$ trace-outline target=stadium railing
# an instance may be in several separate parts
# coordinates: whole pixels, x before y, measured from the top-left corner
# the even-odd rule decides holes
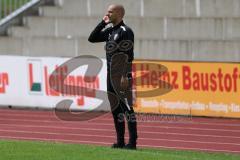
[[[39,5],[54,0],[0,0],[0,34],[2,35],[6,33],[6,30],[10,25],[18,23],[21,23],[22,18],[24,14],[28,12],[33,10],[33,8]]]

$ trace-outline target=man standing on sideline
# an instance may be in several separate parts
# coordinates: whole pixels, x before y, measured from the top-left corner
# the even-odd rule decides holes
[[[125,12],[124,7],[121,5],[112,4],[108,8],[106,15],[104,16],[102,20],[91,33],[88,39],[91,42],[107,42],[105,47],[106,51],[107,67],[107,85],[108,97],[110,104],[115,126],[117,138],[117,142],[112,145],[112,148],[117,148],[136,149],[137,133],[137,126],[136,117],[132,105],[132,73],[132,62],[134,58],[133,48],[134,46],[134,36],[133,32],[129,27],[124,24],[123,19]],[[125,133],[125,123],[124,116],[127,121],[128,125],[129,137],[129,143],[125,145],[124,135]],[[116,103],[116,99],[113,98],[113,95],[119,99],[119,103]],[[110,22],[114,26],[107,27]]]

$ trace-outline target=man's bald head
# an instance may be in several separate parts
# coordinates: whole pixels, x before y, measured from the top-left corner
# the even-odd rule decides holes
[[[111,22],[115,25],[122,21],[123,18],[125,14],[125,10],[123,6],[124,5],[116,4],[112,4],[110,5],[109,5],[106,16],[108,16],[110,20],[110,22]]]
[[[124,5],[117,4],[113,4],[108,7],[110,7],[114,10],[116,10],[116,11],[119,15],[122,19],[123,18],[125,14],[125,10],[123,6]]]

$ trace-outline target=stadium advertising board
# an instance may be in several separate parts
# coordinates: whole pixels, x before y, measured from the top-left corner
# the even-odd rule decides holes
[[[133,73],[134,107],[137,112],[168,114],[175,114],[199,116],[234,117],[240,118],[240,65],[237,63],[223,63],[181,62],[153,61],[141,60],[135,60],[133,66]],[[0,71],[0,105],[24,107],[54,108],[61,100],[71,99],[73,102],[70,108],[75,109],[91,110],[96,109],[104,101],[108,101],[106,91],[106,61],[101,58],[102,65],[96,77],[88,77],[92,82],[85,82],[87,65],[76,65],[76,69],[73,70],[67,66],[62,65],[71,58],[47,57],[30,57],[8,56],[1,56]],[[106,97],[98,97],[96,91],[102,91]],[[108,106],[100,109],[109,110]],[[63,92],[58,92],[55,90],[63,90]],[[63,81],[68,85],[63,85]],[[52,75],[54,70],[57,71]],[[62,78],[66,76],[64,81]]]
[[[181,114],[201,116],[209,116],[232,117],[240,117],[240,65],[237,63],[209,63],[197,62],[193,63],[189,62],[174,62],[152,61],[145,61],[145,64],[140,61],[135,61],[135,69],[138,70],[134,76],[140,77],[136,83],[136,97],[137,97],[135,105],[136,110],[140,112],[149,112],[165,114]],[[163,90],[169,89],[169,91],[158,96],[150,96],[139,97],[137,92],[144,91],[149,91],[157,88],[162,86]],[[167,70],[161,72],[161,67],[165,67]],[[169,84],[164,86],[163,81],[167,82]],[[155,65],[149,65],[148,63],[151,63]],[[156,69],[157,64],[160,66]]]
[[[96,99],[96,90],[106,90],[106,76],[102,76],[106,74],[106,70],[105,61],[101,60],[103,65],[98,75],[96,75],[96,79],[89,82],[84,82],[84,77],[87,67],[82,65],[68,75],[67,74],[69,70],[68,66],[60,66],[65,62],[69,60],[69,58],[63,58],[37,57],[33,57],[1,56],[0,71],[0,105],[14,106],[21,107],[31,107],[50,108],[54,108],[58,102],[62,100],[69,99],[73,100],[73,104],[71,106],[72,109],[80,109],[85,110],[94,109],[98,107],[102,100],[100,99]],[[60,93],[53,89],[53,87],[60,88],[67,92]],[[57,74],[53,75],[51,80],[50,77],[51,73],[57,68]],[[73,90],[69,85],[76,86]],[[65,81],[63,82],[68,85],[62,85],[61,81]],[[88,79],[93,79],[93,77],[88,77]],[[64,75],[67,77],[63,80]],[[50,87],[50,83],[52,83],[52,87]],[[83,87],[83,89],[79,89],[79,87]]]

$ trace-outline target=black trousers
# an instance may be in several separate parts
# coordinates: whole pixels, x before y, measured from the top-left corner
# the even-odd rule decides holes
[[[130,74],[128,77],[129,81],[129,85],[128,89],[124,93],[120,92],[121,90],[120,86],[121,76],[120,74],[113,74],[111,75],[108,71],[107,78],[107,84],[108,98],[110,103],[112,115],[113,115],[114,123],[117,136],[117,143],[121,144],[124,143],[125,125],[125,121],[127,121],[129,134],[129,143],[132,144],[136,144],[137,136],[137,125],[136,116],[133,109],[132,104],[133,106],[132,89],[132,78]],[[116,102],[116,96],[119,101]]]

